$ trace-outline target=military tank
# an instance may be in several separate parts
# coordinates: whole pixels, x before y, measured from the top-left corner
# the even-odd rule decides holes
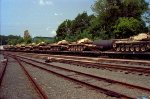
[[[51,44],[47,45],[50,47],[48,47],[50,51],[65,51],[69,48],[68,47],[69,42],[65,40],[61,40],[63,41],[60,41],[56,43]]]
[[[25,51],[26,44],[25,46],[25,44],[20,44],[22,45],[18,46],[17,50],[18,49],[21,51]]]
[[[23,51],[28,52],[32,52],[33,50],[33,45],[34,47],[35,43],[30,43],[32,44],[28,44],[25,46],[25,50]]]
[[[37,53],[39,50],[39,44],[37,44],[33,43],[35,44],[31,47],[33,48],[32,51],[33,52]]]
[[[118,52],[145,52],[149,50],[150,50],[150,35],[147,33],[141,33],[135,36],[133,36],[127,39],[123,39],[115,41],[113,44],[113,49]]]
[[[38,47],[39,51],[44,52],[45,51],[47,47],[47,43],[43,42],[42,42],[38,44]]]
[[[71,51],[91,51],[97,49],[96,47],[97,46],[92,43],[94,42],[88,39],[89,38],[86,38],[79,40],[76,42],[71,42],[73,43],[68,45],[68,50]]]
[[[8,45],[4,46],[4,49],[7,51],[12,51],[10,50],[14,49],[13,45]]]

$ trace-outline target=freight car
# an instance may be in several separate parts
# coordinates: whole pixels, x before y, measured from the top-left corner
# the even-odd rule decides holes
[[[146,55],[148,51],[149,54],[150,52],[150,35],[149,35],[146,33],[140,33],[139,35],[130,37],[130,38],[125,39],[121,39],[105,40],[100,40],[92,41],[87,38],[79,40],[80,41],[74,42],[69,42],[65,40],[60,41],[57,43],[49,44],[42,42],[36,45],[37,44],[25,45],[27,46],[23,45],[11,46],[4,47],[5,50],[14,51],[35,52],[33,53],[59,53],[57,54],[68,52],[66,53],[71,53],[75,54],[80,53],[78,54],[87,53],[85,54],[92,53],[101,53],[102,56],[104,54],[109,56],[110,55],[114,56],[117,55],[127,55],[127,54],[131,56],[133,54],[138,54],[142,55],[142,54]]]

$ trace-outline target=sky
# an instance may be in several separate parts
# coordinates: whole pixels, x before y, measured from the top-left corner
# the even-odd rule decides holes
[[[52,37],[56,35],[56,31],[58,27],[64,20],[69,19],[74,19],[78,14],[84,12],[82,11],[87,11],[88,14],[93,14],[92,10],[91,9],[91,5],[95,3],[93,2],[96,0],[0,0],[0,34],[3,35],[10,35],[10,34],[14,35],[18,35],[23,36],[23,34],[25,30],[29,30],[29,32],[32,37],[39,36]]]

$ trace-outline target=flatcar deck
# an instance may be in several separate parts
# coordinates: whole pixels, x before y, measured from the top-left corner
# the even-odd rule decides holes
[[[86,56],[90,56],[94,57],[92,56],[97,57],[108,57],[106,56],[111,57],[115,58],[113,57],[122,58],[135,58],[135,57],[139,59],[150,59],[150,52],[122,52],[108,51],[28,51],[28,53],[38,53],[49,54],[53,54],[64,55],[62,54],[67,55],[73,55]],[[21,51],[24,52],[26,51]],[[15,50],[14,52],[16,52]]]

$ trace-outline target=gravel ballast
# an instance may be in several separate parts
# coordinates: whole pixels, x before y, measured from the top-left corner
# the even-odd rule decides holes
[[[75,77],[74,74],[70,72],[69,74],[64,74],[67,72],[56,70],[58,69],[54,69],[48,66],[44,66],[34,62],[34,64],[37,64],[42,67],[43,66],[43,67],[57,72],[57,71],[62,74],[67,75],[73,75],[72,78],[73,76],[76,78],[79,79],[84,80],[88,80],[91,84],[91,81],[93,85],[93,82],[95,86],[96,85],[106,89],[121,93],[127,95],[134,97],[139,96],[137,95],[144,96],[148,96],[150,93],[135,89],[132,89],[131,87],[131,89],[124,86],[119,86],[115,84],[113,84],[106,82],[95,80],[91,78],[88,77],[88,78],[77,75],[75,75]],[[53,65],[58,66],[58,64],[59,64],[60,67],[64,67],[64,65],[66,64],[57,63],[53,63]],[[68,65],[67,67],[69,67]]]
[[[138,74],[140,73],[131,74],[133,73],[125,74],[125,72],[113,71],[108,70],[104,69],[88,68],[80,66],[73,65],[61,63],[55,62],[51,62],[53,63],[48,63],[56,66],[63,67],[69,69],[70,69],[82,72],[87,73],[98,76],[106,78],[108,78],[122,82],[130,83],[130,84],[142,86],[148,88],[150,88],[150,76],[140,75]],[[44,62],[44,60],[40,59],[38,59],[32,58],[38,61]],[[36,64],[38,64],[37,62]]]
[[[24,63],[24,65],[25,65],[27,69],[34,78],[43,88],[48,95],[50,99],[116,99],[115,97],[111,97],[99,92],[99,91],[94,90],[91,88],[87,88],[71,81],[65,80],[67,79],[62,78],[59,76],[57,76],[53,74],[48,73],[42,70],[36,68]]]
[[[2,84],[0,87],[0,99],[40,99],[37,97],[39,97],[38,95],[31,85],[31,84],[27,77],[24,73],[20,66],[19,65],[16,61],[17,60],[11,59],[13,58],[8,58],[8,64],[6,70],[6,72],[3,79]]]

